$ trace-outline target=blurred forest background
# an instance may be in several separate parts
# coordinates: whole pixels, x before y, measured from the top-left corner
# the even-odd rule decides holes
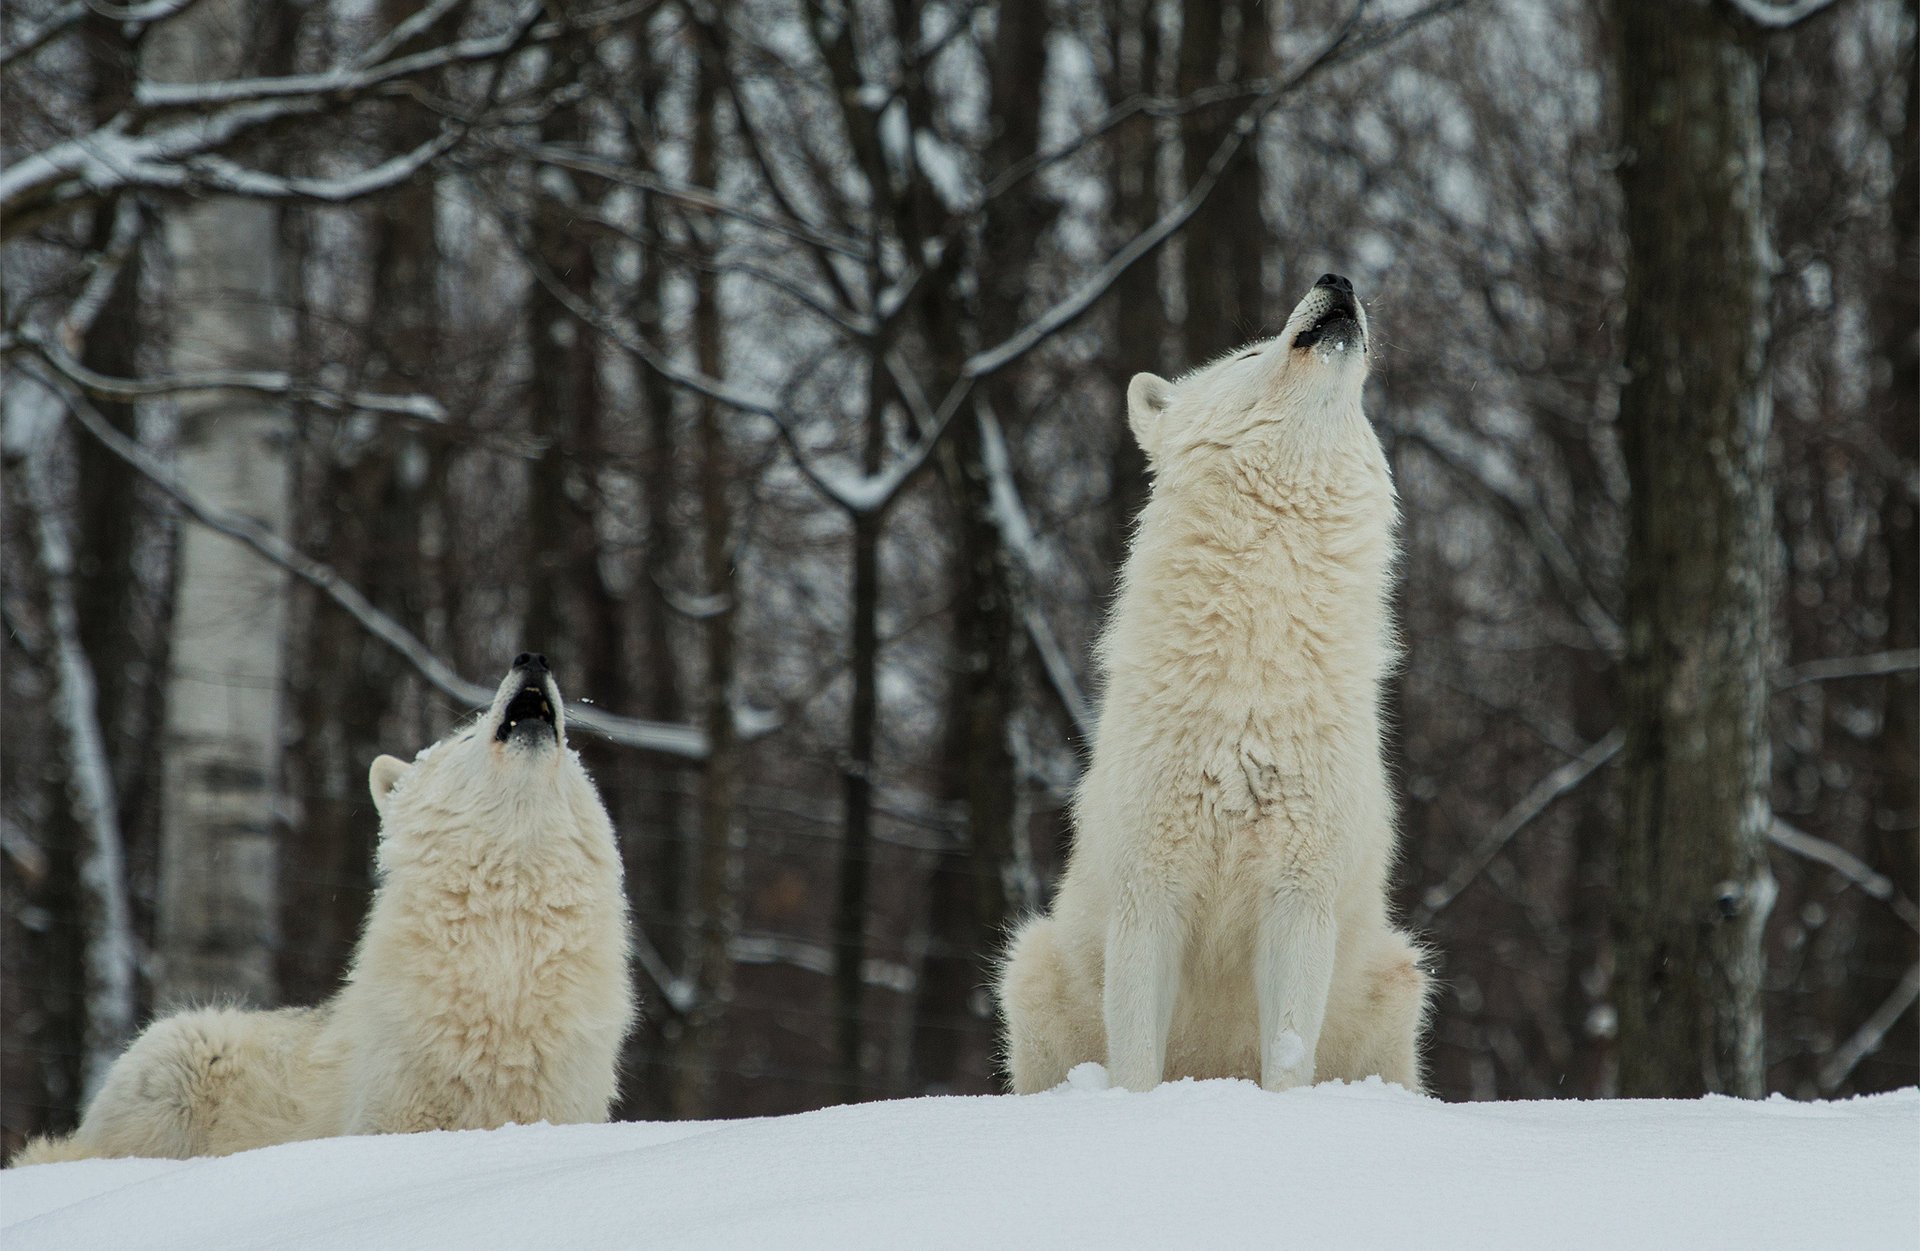
[[[5,388],[0,1119],[5,1145],[72,1122],[89,1081],[150,1012],[196,997],[311,1003],[336,984],[365,908],[376,822],[364,779],[376,753],[412,754],[477,706],[523,647],[552,656],[625,850],[646,1016],[628,1054],[622,1117],[769,1115],[854,1099],[998,1088],[986,975],[1006,920],[1047,900],[1097,689],[1088,654],[1147,476],[1122,418],[1131,373],[1174,373],[1274,329],[1318,273],[1350,275],[1378,334],[1369,403],[1404,500],[1403,667],[1389,694],[1404,839],[1396,897],[1440,963],[1429,1082],[1446,1099],[1777,1090],[1802,1098],[1911,1085],[1920,1074],[1916,1000],[1916,92],[1913,0],[1000,0],[85,0],[12,0],[0,25]],[[1730,1078],[1646,1024],[1698,990],[1749,1044],[1750,1072]],[[1738,727],[1728,756],[1689,757],[1648,727],[1678,706]],[[1725,611],[1647,561],[1655,548],[1746,598]],[[1660,804],[1689,786],[1720,787],[1725,821]],[[1739,663],[1682,646],[1693,627],[1734,638]],[[1667,1055],[1679,1076],[1635,1076],[1636,1056]],[[1670,943],[1732,942],[1698,963]]]

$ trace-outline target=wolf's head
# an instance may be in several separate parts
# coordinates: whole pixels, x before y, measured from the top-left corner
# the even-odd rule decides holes
[[[502,835],[531,833],[599,809],[598,796],[577,757],[567,746],[565,707],[545,656],[524,652],[516,658],[485,713],[436,744],[421,751],[411,764],[385,754],[374,761],[369,774],[370,789],[388,837],[398,831],[459,829]]]
[[[1369,364],[1368,319],[1347,278],[1328,273],[1320,278],[1292,312],[1282,333],[1201,367],[1171,382],[1147,372],[1134,376],[1128,388],[1128,422],[1157,475],[1191,457],[1256,445],[1278,455],[1279,463],[1309,467],[1322,453],[1378,447],[1360,407]]]

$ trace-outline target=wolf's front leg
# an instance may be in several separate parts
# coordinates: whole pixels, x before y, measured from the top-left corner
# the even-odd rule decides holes
[[[1285,887],[1272,893],[1257,928],[1253,966],[1260,1027],[1261,1085],[1277,1092],[1314,1081],[1314,1062],[1332,983],[1337,931],[1329,903],[1308,892]]]
[[[1128,1090],[1147,1091],[1163,1081],[1167,1043],[1178,990],[1184,933],[1175,899],[1162,884],[1131,883],[1122,888],[1110,919],[1105,954],[1103,1009],[1106,1030],[1109,1077]]]

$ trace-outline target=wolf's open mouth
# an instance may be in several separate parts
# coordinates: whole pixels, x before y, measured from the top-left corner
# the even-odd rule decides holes
[[[1296,335],[1292,346],[1296,348],[1310,347],[1329,337],[1346,342],[1352,342],[1358,329],[1357,311],[1350,297],[1337,299],[1305,329]]]
[[[522,724],[543,723],[550,733],[557,733],[556,717],[552,704],[541,684],[532,683],[520,689],[503,711],[495,739],[505,742]]]

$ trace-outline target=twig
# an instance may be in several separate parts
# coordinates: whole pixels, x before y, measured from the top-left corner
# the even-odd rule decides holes
[[[142,379],[126,379],[95,372],[29,326],[9,338],[0,339],[0,355],[29,351],[90,395],[121,402],[191,391],[236,390],[281,397],[330,411],[345,413],[363,411],[402,417],[433,424],[444,424],[448,417],[441,403],[427,395],[391,395],[362,392],[338,392],[294,379],[290,374],[277,371],[220,371]]]
[[[33,53],[50,41],[75,27],[91,13],[119,22],[125,27],[142,28],[182,12],[198,0],[150,0],[146,3],[119,8],[92,0],[76,0],[63,6],[24,36],[0,49],[0,68],[19,57]]]
[[[1426,891],[1411,920],[1415,928],[1425,927],[1476,879],[1517,834],[1553,804],[1571,792],[1618,753],[1624,742],[1624,733],[1617,728],[1588,747],[1582,754],[1544,775],[1495,825],[1486,838],[1446,880]]]
[[[1831,657],[1802,663],[1781,671],[1772,681],[1772,689],[1777,692],[1808,683],[1863,677],[1883,676],[1920,669],[1920,649],[1886,651],[1856,656]]]
[[[1864,1058],[1878,1049],[1889,1029],[1920,996],[1920,963],[1910,967],[1894,991],[1829,1059],[1820,1071],[1818,1079],[1823,1090],[1831,1092],[1845,1081]]]
[[[1754,24],[1771,31],[1785,30],[1825,10],[1834,4],[1836,0],[1791,0],[1787,3],[1775,4],[1762,0],[1724,0],[1736,11]]]
[[[1783,849],[1832,868],[1870,897],[1887,904],[1904,923],[1920,934],[1920,909],[1897,889],[1893,882],[1838,845],[1804,832],[1775,815],[1768,831],[1769,840]]]

